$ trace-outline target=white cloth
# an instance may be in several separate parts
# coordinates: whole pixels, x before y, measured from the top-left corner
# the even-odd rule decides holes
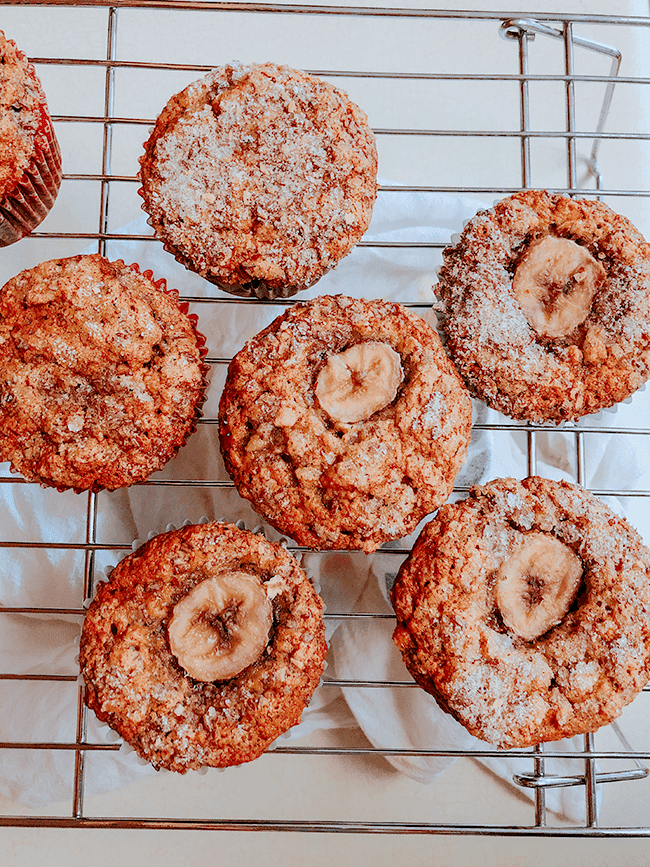
[[[406,687],[389,689],[320,686],[290,738],[302,737],[315,729],[359,726],[375,746],[435,749],[486,749],[420,690]],[[234,491],[220,488],[147,486],[99,496],[98,541],[124,543],[203,516],[245,521],[251,529],[260,521]],[[360,247],[302,297],[328,293],[431,303],[440,249],[424,248]],[[39,549],[27,551],[17,548],[3,551],[3,579],[0,583],[0,605],[66,608],[81,605],[84,553]],[[404,193],[380,194],[367,240],[445,244],[484,203],[459,196]],[[11,613],[0,620],[0,671],[76,675],[75,648],[80,618],[70,615],[40,616]],[[3,712],[0,716],[0,741],[68,741],[76,735],[77,683],[2,682]],[[334,552],[307,554],[304,565],[315,574],[330,612],[390,612],[385,591],[401,555],[381,552],[371,556]],[[0,484],[4,538],[38,541],[84,541],[86,497],[43,490],[33,485]],[[405,680],[409,678],[391,641],[391,619],[327,622],[332,658],[326,674],[345,679]],[[36,807],[69,797],[75,756],[67,751],[6,750],[0,763],[0,792],[27,806]],[[199,328],[208,335],[211,355],[233,354],[245,340],[279,313],[272,305],[198,304]],[[475,430],[469,456],[457,482],[466,485],[503,475],[526,476],[524,435]],[[630,450],[623,455],[617,437],[590,435],[587,485],[627,487],[650,476],[650,460],[640,438],[631,438]],[[185,294],[209,298],[221,293],[177,264],[157,242],[112,241],[107,252],[110,258],[139,263]],[[162,475],[171,478],[226,478],[218,448],[216,426],[204,424]],[[94,794],[121,786],[140,775],[155,773],[121,751],[109,755],[88,753],[86,791]],[[570,433],[538,434],[538,473],[570,478],[574,472]],[[452,763],[454,758],[402,757],[387,758],[400,771],[419,781],[428,782]],[[549,807],[572,818],[583,819],[583,791],[564,789],[548,792]],[[641,392],[619,415],[606,417],[603,424],[623,418],[631,426],[650,425],[649,392]],[[504,758],[484,763],[508,784],[513,773],[531,772],[531,763]],[[89,714],[88,740],[104,742],[111,734]],[[552,762],[554,773],[581,773],[581,762]],[[123,231],[137,235],[149,232],[142,217]],[[215,380],[206,412],[214,414],[219,387]],[[98,571],[118,555],[97,552]],[[476,409],[477,422],[491,417],[482,405]],[[631,740],[641,742],[645,732],[627,732]],[[391,546],[404,549],[412,539]]]

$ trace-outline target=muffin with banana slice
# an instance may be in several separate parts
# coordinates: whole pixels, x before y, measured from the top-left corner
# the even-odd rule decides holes
[[[156,536],[118,564],[107,583],[102,583],[88,609],[81,636],[80,665],[85,684],[85,703],[154,766],[183,773],[204,766],[227,767],[256,759],[277,737],[298,722],[322,674],[326,652],[321,601],[305,573],[285,548],[258,535],[223,522],[188,526]]]
[[[522,480],[500,479],[471,489],[467,500],[444,506],[423,530],[407,560],[403,564],[390,594],[397,618],[394,641],[415,681],[474,735],[500,748],[516,748],[591,732],[615,719],[647,683],[650,673],[650,553],[635,530],[597,498],[576,485],[533,477]]]
[[[223,459],[238,489],[271,525],[309,548],[374,550],[382,543],[412,533],[419,521],[448,498],[466,453],[471,427],[471,402],[435,331],[421,318],[399,304],[337,296],[323,296],[290,308],[244,346],[231,362],[218,411]]]
[[[445,250],[437,289],[441,303],[441,317],[448,351],[471,392],[495,409],[511,417],[540,423],[572,420],[614,405],[632,395],[650,377],[650,246],[630,222],[601,201],[571,198],[542,191],[526,191],[506,198],[489,211],[480,211],[466,226],[457,244]]]

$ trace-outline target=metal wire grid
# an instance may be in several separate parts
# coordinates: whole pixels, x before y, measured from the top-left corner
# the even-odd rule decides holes
[[[545,13],[525,18],[500,13],[394,9],[376,9],[274,4],[116,0],[110,4],[101,0],[87,0],[84,7],[106,7],[106,60],[75,60],[65,57],[32,57],[35,64],[90,65],[105,68],[103,116],[54,116],[55,125],[80,122],[102,125],[101,173],[64,174],[64,183],[93,180],[101,184],[97,229],[81,233],[37,231],[25,244],[44,238],[93,240],[102,254],[111,240],[152,240],[149,236],[128,235],[109,231],[112,183],[137,183],[137,177],[113,174],[111,167],[113,131],[119,124],[151,125],[153,118],[125,118],[114,114],[115,74],[118,69],[172,69],[205,72],[209,67],[116,60],[120,8],[152,8],[152,14],[164,14],[164,10],[233,11],[267,15],[352,16],[356,18],[437,18],[458,21],[493,20],[503,36],[518,43],[519,73],[495,75],[321,70],[310,70],[322,75],[388,79],[517,81],[519,88],[520,127],[519,131],[375,129],[376,136],[485,136],[514,137],[520,141],[521,185],[513,188],[451,187],[430,185],[382,186],[381,193],[404,192],[506,193],[531,186],[531,142],[537,137],[561,139],[566,147],[566,185],[557,190],[571,194],[592,194],[596,187],[600,196],[650,197],[650,191],[629,189],[605,189],[598,165],[598,147],[607,138],[650,140],[645,134],[607,132],[605,128],[615,81],[642,86],[650,84],[650,79],[619,77],[621,56],[617,49],[591,42],[573,32],[581,24],[605,24],[617,27],[648,27],[649,20],[614,16],[571,15],[561,18]],[[603,828],[598,826],[596,787],[607,781],[641,778],[647,773],[641,762],[650,760],[650,748],[635,752],[623,738],[621,751],[595,751],[592,734],[584,737],[584,749],[573,756],[584,763],[584,772],[570,777],[549,777],[545,772],[546,759],[564,756],[549,746],[511,752],[530,759],[532,772],[515,778],[520,785],[535,788],[534,822],[525,826],[499,826],[429,823],[242,820],[186,820],[143,817],[101,818],[85,815],[84,798],[85,759],[90,750],[119,750],[119,744],[89,744],[82,686],[78,686],[76,734],[73,743],[0,743],[0,750],[62,750],[74,752],[74,775],[70,817],[1,816],[0,825],[65,827],[215,829],[397,833],[427,833],[579,836],[596,835],[650,835],[650,828]],[[0,541],[2,549],[42,548],[47,550],[82,551],[85,557],[83,596],[89,597],[94,589],[97,552],[129,550],[131,541],[110,545],[97,541],[98,494],[87,495],[84,543]],[[531,81],[560,81],[565,88],[566,128],[563,132],[533,129],[529,120]],[[545,791],[549,786],[585,786],[586,824],[578,827],[548,827]],[[538,35],[563,41],[565,66],[564,75],[532,75],[529,71],[530,42]],[[575,116],[577,82],[599,82],[604,88],[602,110],[595,130],[578,132]],[[585,484],[585,440],[593,433],[617,434],[620,438],[650,434],[648,430],[610,425],[582,427],[564,427],[574,439],[577,482]],[[476,426],[476,430],[524,432],[527,442],[527,474],[536,474],[538,434],[555,428],[494,421]],[[604,75],[578,76],[574,70],[574,52],[577,45],[611,57],[611,69]],[[362,748],[343,751],[347,754],[466,756],[475,754],[463,750],[379,750]],[[593,142],[588,166],[593,188],[581,187],[578,182],[576,144],[583,138]],[[46,608],[4,607],[0,613],[83,616],[81,601],[78,607]],[[414,688],[413,682],[329,680],[326,684],[367,688]],[[74,675],[20,675],[4,672],[0,680],[76,682]],[[180,486],[231,486],[226,481],[189,479],[149,481],[149,485]],[[279,746],[274,754],[341,754],[341,748]],[[635,766],[626,772],[598,773],[596,760],[630,760]],[[648,498],[650,490],[593,490],[597,495]],[[184,295],[189,302],[225,304],[251,303],[229,297],[210,299]],[[325,617],[335,620],[381,617],[385,615],[328,612]],[[215,368],[226,366],[231,359],[208,355],[207,361]],[[22,3],[2,5],[66,6],[65,0],[52,0],[42,4]],[[17,477],[0,478],[2,484],[23,484]],[[389,243],[393,247],[418,247],[416,242]],[[500,756],[499,750],[481,752],[481,756]],[[215,424],[215,419],[207,416],[200,424]],[[468,490],[460,485],[455,492],[461,494]],[[370,246],[380,246],[379,242],[361,242]]]

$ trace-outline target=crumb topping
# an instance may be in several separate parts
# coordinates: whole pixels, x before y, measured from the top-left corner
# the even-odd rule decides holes
[[[17,46],[0,31],[0,198],[15,186],[29,166],[34,154],[36,134],[42,122],[41,107],[46,101],[33,68],[27,61],[23,53],[18,50]]]
[[[175,250],[189,267],[226,288],[260,282],[276,290],[309,286],[346,255],[368,227],[376,193],[376,147],[364,113],[337,88],[308,74],[273,64],[229,65],[216,70],[172,98],[159,118],[141,160],[144,201],[156,233]]]
[[[469,389],[492,407],[512,417],[538,422],[574,419],[619,402],[637,390],[650,377],[650,246],[627,219],[615,213],[604,202],[581,200],[531,190],[505,199],[489,211],[480,212],[467,224],[457,245],[446,249],[437,287],[442,303],[441,319],[450,353]],[[536,317],[530,315],[530,293],[523,307],[513,288],[513,276],[535,246],[550,236],[582,246],[598,277],[585,307],[564,332],[548,333],[547,289],[538,286]]]
[[[226,465],[238,489],[270,523],[300,543],[315,548],[361,548],[369,552],[385,541],[409,534],[424,516],[439,506],[449,495],[466,453],[471,424],[471,403],[435,332],[421,318],[395,303],[325,296],[293,307],[245,345],[231,363],[220,405],[220,441]],[[321,406],[317,392],[319,377],[331,359],[355,346],[379,342],[386,344],[401,360],[400,383],[389,404],[383,396],[377,410],[351,422],[340,421]]]
[[[144,479],[171,458],[193,429],[205,385],[200,341],[192,321],[178,306],[177,302],[146,275],[121,262],[111,263],[96,254],[46,262],[11,279],[0,293],[0,364],[4,372],[0,390],[0,455],[28,479],[63,488],[88,489],[115,489]]]
[[[399,574],[391,594],[398,621],[393,638],[415,680],[474,735],[503,748],[521,747],[591,731],[615,719],[647,682],[650,671],[650,554],[636,531],[593,496],[574,485],[533,477],[526,480],[502,479],[472,489],[466,501],[444,506],[425,528]],[[568,608],[564,599],[556,623],[535,639],[523,638],[505,622],[499,610],[499,575],[505,564],[510,569],[526,541],[546,537],[583,565],[578,593]],[[537,574],[544,577],[542,565]]]
[[[86,702],[102,721],[106,722],[157,768],[164,767],[181,773],[204,766],[223,767],[252,760],[261,754],[281,733],[297,723],[322,674],[326,649],[320,599],[293,557],[285,549],[259,536],[224,523],[191,526],[157,536],[117,565],[106,584],[101,584],[87,614],[81,638],[80,663],[86,686]],[[270,638],[260,657],[233,678],[212,682],[196,680],[185,672],[170,650],[167,628],[175,606],[206,578],[232,572],[249,574],[263,585],[272,581],[273,593],[268,595],[274,612]]]

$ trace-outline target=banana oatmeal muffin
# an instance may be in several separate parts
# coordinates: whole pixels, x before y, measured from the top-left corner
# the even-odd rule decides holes
[[[218,68],[171,98],[160,115],[141,158],[142,197],[155,234],[180,263],[230,293],[247,296],[287,297],[314,283],[348,254],[368,228],[377,191],[377,148],[365,114],[339,88],[304,72],[270,63],[245,65],[236,63]]]
[[[203,766],[224,767],[256,759],[277,737],[298,722],[322,674],[326,652],[321,601],[296,560],[282,546],[224,522],[189,526],[156,536],[117,565],[107,583],[101,583],[87,613],[81,639],[80,664],[86,687],[86,704],[154,766],[183,773]]]
[[[32,65],[14,43],[0,31],[0,246],[6,246],[21,239],[39,225],[52,208],[60,187],[62,175],[60,151],[41,84]]]
[[[238,490],[270,524],[302,545],[318,549],[362,549],[370,553],[383,543],[412,533],[420,520],[446,500],[466,454],[471,428],[471,401],[433,329],[423,319],[397,303],[354,299],[343,296],[325,296],[293,306],[245,345],[230,364],[219,410],[221,452]]]
[[[150,271],[140,273],[136,265],[127,266],[121,261],[111,262],[98,255],[83,255],[48,261],[14,276],[0,292],[0,364],[3,374],[0,384],[0,457],[26,478],[57,489],[93,490],[122,488],[145,479],[172,458],[196,426],[205,389],[204,339],[196,330],[196,317],[187,314],[187,305],[179,304],[178,295],[165,291],[165,280],[155,281]]]
[[[437,287],[448,351],[471,392],[492,407],[510,417],[544,423],[575,419],[623,401],[644,384],[650,374],[650,246],[630,222],[602,202],[556,195],[543,191],[526,191],[506,198],[489,211],[480,211],[466,226],[457,245],[446,249]]]
[[[391,589],[397,622],[393,638],[416,682],[474,735],[500,748],[516,748],[591,732],[615,719],[647,683],[650,672],[650,553],[635,530],[592,495],[575,485],[533,477],[522,480],[502,479],[471,489],[467,500],[444,506],[423,530]]]

